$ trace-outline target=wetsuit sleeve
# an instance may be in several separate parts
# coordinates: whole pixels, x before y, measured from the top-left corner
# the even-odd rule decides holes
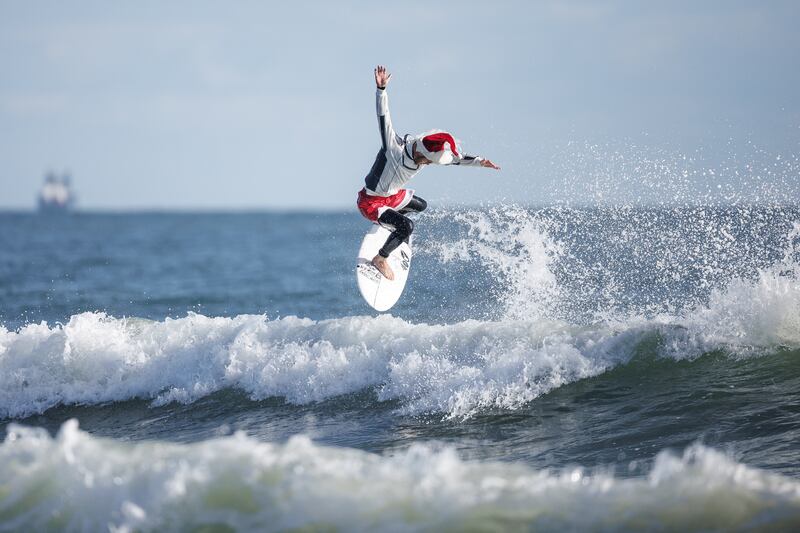
[[[453,165],[472,166],[480,166],[482,161],[484,161],[483,157],[464,154],[463,156],[456,160],[452,163]]]
[[[392,123],[388,106],[388,95],[386,89],[382,89],[378,88],[376,95],[376,107],[383,148],[387,149],[388,144],[387,143],[395,139],[396,135]]]

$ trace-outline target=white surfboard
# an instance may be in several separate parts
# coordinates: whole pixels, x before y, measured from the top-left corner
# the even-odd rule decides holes
[[[394,273],[394,280],[391,281],[384,277],[371,262],[389,236],[391,232],[385,228],[375,224],[365,236],[359,251],[356,268],[357,280],[360,291],[367,303],[378,311],[385,311],[391,308],[399,299],[404,289],[409,272],[412,253],[410,244],[404,242],[389,255],[388,262]]]

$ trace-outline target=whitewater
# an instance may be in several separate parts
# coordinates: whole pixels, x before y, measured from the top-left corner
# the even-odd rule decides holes
[[[255,400],[278,396],[298,405],[374,388],[378,400],[400,399],[403,413],[467,417],[483,409],[520,407],[559,386],[596,375],[629,361],[648,348],[660,357],[693,358],[721,349],[732,356],[753,356],[781,348],[800,349],[800,286],[784,276],[762,275],[755,285],[734,284],[730,293],[713,295],[712,306],[696,310],[688,320],[666,317],[600,326],[574,326],[558,321],[468,321],[442,325],[414,324],[389,315],[349,317],[316,321],[294,317],[270,319],[262,315],[242,315],[232,318],[195,315],[158,322],[142,319],[113,318],[103,313],[74,314],[65,325],[31,324],[13,332],[0,327],[0,417],[19,418],[42,412],[57,405],[87,405],[141,398],[152,400],[153,405],[192,401],[226,388],[241,390]]]
[[[13,426],[0,449],[0,486],[5,488],[0,501],[0,514],[5,529],[129,531],[200,528],[277,531],[297,529],[374,531],[494,530],[565,529],[648,529],[656,520],[664,529],[695,529],[760,528],[766,524],[787,530],[800,526],[800,482],[749,468],[703,446],[693,446],[680,456],[661,453],[646,479],[619,479],[607,472],[588,472],[578,467],[558,473],[499,463],[467,463],[451,450],[418,445],[389,458],[354,450],[318,446],[301,436],[280,445],[259,442],[241,433],[190,445],[155,443],[127,444],[96,438],[80,430],[76,420],[69,420],[53,438],[44,431]]]
[[[800,523],[800,466],[796,435],[800,427],[800,213],[789,204],[760,206],[469,208],[433,211],[420,223],[415,268],[406,296],[391,314],[368,314],[353,287],[351,250],[340,243],[357,242],[364,225],[353,214],[171,214],[79,215],[56,224],[28,215],[0,215],[21,231],[1,235],[11,259],[0,264],[3,285],[0,338],[0,530],[316,529],[415,531],[454,530],[647,530],[655,523],[677,530],[796,529]],[[327,261],[308,264],[297,242],[319,242]],[[43,257],[51,258],[40,270],[29,268]]]

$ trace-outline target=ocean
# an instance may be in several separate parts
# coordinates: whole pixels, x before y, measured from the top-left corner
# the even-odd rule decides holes
[[[666,206],[433,207],[417,217],[411,275],[402,299],[389,313],[375,313],[361,299],[355,281],[355,255],[369,224],[356,212],[144,213],[0,214],[0,531],[252,531],[632,531],[788,531],[800,529],[800,213],[796,204]]]

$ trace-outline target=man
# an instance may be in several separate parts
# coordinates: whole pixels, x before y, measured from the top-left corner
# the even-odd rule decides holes
[[[362,215],[372,222],[380,224],[393,231],[371,263],[390,281],[395,278],[386,258],[411,235],[414,227],[412,220],[405,215],[409,213],[421,212],[428,206],[424,199],[414,195],[414,191],[401,188],[424,166],[430,164],[479,166],[500,170],[489,159],[463,154],[452,134],[442,131],[434,131],[416,136],[406,135],[401,137],[395,133],[389,114],[386,87],[391,77],[384,67],[379,65],[374,71],[377,90],[377,111],[382,141],[382,146],[369,173],[365,178],[366,186],[359,192],[357,204]]]

